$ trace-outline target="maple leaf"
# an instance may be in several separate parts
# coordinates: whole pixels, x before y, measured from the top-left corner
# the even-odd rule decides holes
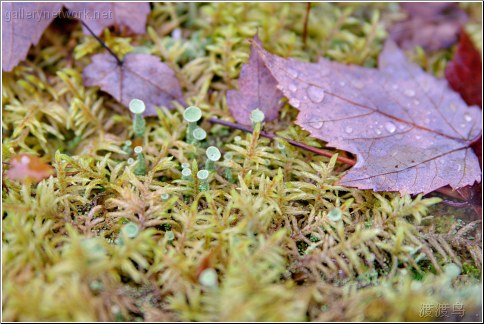
[[[146,31],[146,25],[147,17],[150,11],[150,6],[148,2],[89,2],[66,2],[65,6],[71,13],[76,18],[83,20],[92,30],[98,37],[106,27],[114,26],[127,28],[132,32],[138,34],[144,34]],[[89,31],[83,26],[84,35],[90,35]]]
[[[251,112],[257,108],[265,113],[265,121],[270,121],[277,118],[279,111],[282,106],[281,100],[283,96],[281,91],[277,89],[277,82],[265,65],[257,52],[252,49],[250,55],[249,62],[242,67],[238,81],[239,85],[239,90],[229,90],[227,93],[227,102],[230,112],[236,121],[242,124],[250,125],[251,121],[249,117]],[[255,36],[253,41],[260,42],[258,36]]]
[[[482,109],[482,65],[481,54],[475,47],[472,41],[463,28],[459,34],[459,42],[457,50],[452,60],[448,64],[445,71],[445,75],[451,87],[460,94],[466,103],[470,105],[479,105]],[[457,190],[461,195],[474,209],[477,215],[482,215],[482,185],[475,184],[472,186],[467,186]],[[482,136],[472,146],[479,160],[482,169]]]
[[[420,46],[426,50],[431,51],[450,47],[456,42],[458,31],[468,19],[467,14],[459,7],[457,3],[421,2],[415,2],[411,3],[401,3],[400,6],[408,13],[409,17],[407,20],[397,23],[391,28],[390,33],[391,37],[404,49],[411,49],[416,46]]]
[[[50,3],[30,2],[26,3],[8,2],[2,2],[2,69],[5,71],[11,71],[18,63],[26,58],[29,49],[31,45],[36,45],[40,39],[44,31],[51,23],[62,8],[62,3]]]
[[[32,155],[24,153],[20,153],[13,156],[10,162],[10,167],[6,173],[6,176],[11,180],[24,182],[29,179],[38,182],[54,174],[54,170],[53,167],[46,163],[40,158]]]
[[[300,111],[296,123],[315,137],[327,141],[328,145],[357,154],[357,163],[339,182],[343,185],[378,191],[398,191],[404,194],[428,193],[446,185],[457,188],[480,181],[481,174],[477,157],[469,146],[481,134],[482,122],[479,107],[468,107],[459,95],[450,89],[446,81],[437,79],[421,70],[418,66],[408,61],[402,51],[391,41],[387,41],[379,58],[379,69],[345,65],[321,58],[318,63],[306,63],[279,57],[264,50],[259,42],[253,42],[254,47],[278,83],[279,87],[292,105]]]
[[[174,108],[172,101],[177,101],[185,105],[182,94],[180,85],[173,70],[165,64],[161,62],[158,57],[146,54],[138,54],[130,53],[125,56],[121,65],[111,54],[97,54],[92,57],[92,63],[83,70],[83,81],[86,86],[99,86],[103,91],[107,92],[127,107],[132,99],[136,98],[144,101],[147,106],[143,116],[156,116],[155,106],[164,106],[168,108]]]
[[[477,105],[482,107],[482,64],[481,55],[466,32],[462,29],[459,34],[459,42],[457,50],[452,60],[448,64],[445,71],[445,75],[450,85],[455,91],[459,92],[468,105]]]

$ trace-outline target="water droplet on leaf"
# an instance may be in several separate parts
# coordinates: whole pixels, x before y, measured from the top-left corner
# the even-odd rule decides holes
[[[353,129],[352,127],[348,126],[345,127],[345,132],[349,134],[352,133]]]
[[[391,133],[394,133],[396,129],[396,128],[395,124],[391,122],[387,122],[385,125],[386,130]]]
[[[321,103],[323,100],[325,96],[325,94],[324,90],[318,87],[312,86],[311,86],[307,89],[307,93],[311,101],[315,103]]]
[[[363,89],[364,85],[364,83],[362,81],[358,80],[352,80],[351,82],[352,86],[359,90]]]
[[[471,122],[472,121],[472,117],[469,113],[465,113],[464,115],[464,119],[468,122]]]
[[[411,97],[415,96],[415,91],[411,89],[406,89],[404,92],[405,95],[409,97]]]
[[[317,121],[319,122],[314,122],[310,124],[313,128],[317,129],[321,129],[324,123],[323,121]]]
[[[289,68],[288,67],[287,72],[290,76],[290,77],[295,78],[297,78],[299,74],[298,71],[295,70],[291,68]]]

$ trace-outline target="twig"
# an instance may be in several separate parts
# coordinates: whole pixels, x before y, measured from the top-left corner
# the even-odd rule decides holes
[[[303,36],[303,46],[304,50],[306,48],[307,40],[307,32],[308,28],[309,16],[311,8],[311,2],[307,2],[306,11],[304,22],[303,33],[302,38]]]
[[[328,157],[332,157],[335,153],[333,152],[322,149],[315,148],[310,146],[293,140],[278,136],[272,133],[261,131],[260,136],[271,139],[279,138],[289,143],[294,146],[299,147],[314,153]],[[251,133],[254,130],[250,127],[235,123],[230,122],[223,120],[215,118],[208,118],[211,123],[223,125],[232,128],[240,130]],[[459,193],[447,187],[443,187],[436,190],[435,191],[440,193],[451,198],[457,199],[462,201],[466,201]],[[348,158],[338,156],[337,161],[341,163],[353,166],[356,164],[356,161]],[[454,207],[462,204],[456,203],[455,202]]]

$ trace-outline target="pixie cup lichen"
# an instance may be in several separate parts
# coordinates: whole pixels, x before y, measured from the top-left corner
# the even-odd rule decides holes
[[[194,131],[197,127],[197,122],[201,119],[202,115],[201,109],[195,106],[191,106],[187,108],[186,108],[183,114],[184,120],[188,122],[187,133],[187,141],[189,144],[193,144],[196,142],[195,138],[193,134]]]
[[[219,149],[215,146],[211,146],[206,149],[206,154],[207,158],[205,167],[210,172],[215,170],[215,162],[219,161],[221,157],[221,153]]]
[[[197,177],[200,181],[200,183],[199,188],[201,192],[210,190],[209,189],[209,184],[208,180],[209,176],[209,171],[207,170],[201,170],[197,172]]]
[[[265,116],[264,112],[257,108],[258,109],[253,110],[250,115],[250,119],[252,123],[253,128],[255,128],[257,124],[260,124],[264,122]]]
[[[192,172],[190,168],[184,168],[181,173],[182,173],[182,179],[185,180],[190,180],[191,178]]]
[[[207,135],[205,130],[199,127],[198,127],[193,130],[192,134],[195,140],[200,141],[204,140],[205,139]]]
[[[134,148],[134,153],[136,154],[137,160],[137,164],[135,168],[134,173],[137,175],[145,175],[146,173],[146,161],[143,154],[143,148],[140,146],[138,146]]]
[[[125,224],[122,229],[122,232],[126,234],[127,237],[131,238],[135,238],[139,233],[139,226],[136,224],[132,222],[128,222],[130,223]]]
[[[143,138],[146,126],[146,123],[142,113],[144,113],[146,108],[144,103],[142,100],[136,99],[132,99],[129,104],[129,108],[132,113],[134,114],[133,121],[133,129],[135,136],[139,138]]]

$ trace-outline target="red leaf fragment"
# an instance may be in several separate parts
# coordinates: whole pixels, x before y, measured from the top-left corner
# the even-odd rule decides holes
[[[40,158],[30,154],[22,153],[13,156],[10,162],[10,168],[6,172],[6,176],[13,181],[17,181],[24,182],[30,179],[36,182],[39,182],[44,179],[49,177],[55,173],[53,167],[46,163]]]
[[[460,94],[466,103],[470,105],[479,105],[482,109],[482,64],[481,55],[466,32],[462,29],[459,35],[459,43],[453,59],[448,64],[445,71],[445,75],[451,87]],[[467,186],[457,190],[462,196],[474,209],[477,215],[482,215],[482,184],[475,184],[472,186]],[[478,158],[482,170],[482,135],[472,146]]]
[[[282,58],[264,51],[260,42],[254,42],[255,48],[278,83],[279,88],[294,107],[300,110],[296,123],[311,133],[314,137],[327,141],[330,146],[357,154],[358,162],[339,182],[343,185],[378,191],[398,191],[403,194],[428,193],[446,185],[458,188],[480,181],[481,174],[477,157],[469,146],[481,133],[482,126],[481,113],[478,107],[468,107],[459,95],[450,89],[446,81],[437,79],[409,61],[398,47],[391,41],[387,41],[379,58],[379,69],[374,69],[342,64],[321,58],[318,63],[306,63]]]
[[[185,105],[182,94],[180,85],[173,70],[165,64],[161,62],[159,58],[155,56],[144,54],[128,54],[124,57],[122,65],[119,65],[114,57],[109,54],[97,54],[92,57],[92,63],[83,70],[83,81],[86,86],[98,86],[104,91],[110,94],[117,100],[122,103],[127,107],[132,99],[136,98],[144,101],[146,106],[143,116],[156,116],[155,106],[163,106],[170,109],[174,107],[171,101],[177,101]]]
[[[110,26],[125,27],[135,34],[144,34],[146,31],[146,25],[147,17],[150,11],[150,6],[148,2],[73,2],[64,4],[70,10],[74,17],[83,20],[92,30],[98,37],[105,28]],[[87,29],[83,26],[84,35],[90,35]]]
[[[462,96],[466,103],[470,105],[477,105],[482,107],[482,64],[481,55],[474,45],[472,41],[465,31],[461,30],[459,34],[459,42],[457,50],[454,55],[453,59],[448,64],[445,71],[445,75],[451,87]]]
[[[468,19],[467,14],[459,7],[457,3],[419,2],[414,2],[410,3],[401,3],[400,6],[410,15],[407,20],[397,23],[391,28],[390,33],[391,37],[404,49],[411,49],[416,46],[420,46],[426,50],[433,51],[452,46],[457,41],[457,35],[459,30]]]
[[[40,39],[44,31],[51,23],[62,8],[62,3],[52,3],[30,2],[26,3],[12,2],[2,2],[2,69],[5,71],[11,71],[18,63],[26,58],[31,45],[36,45]]]
[[[258,53],[252,47],[249,62],[242,67],[239,79],[239,90],[229,90],[227,93],[227,102],[230,112],[236,121],[247,126],[251,124],[250,113],[257,108],[265,113],[265,121],[270,121],[276,119],[282,106],[281,100],[283,96],[281,91],[277,89],[277,82],[265,65]],[[253,38],[255,42],[261,42],[257,35]]]

